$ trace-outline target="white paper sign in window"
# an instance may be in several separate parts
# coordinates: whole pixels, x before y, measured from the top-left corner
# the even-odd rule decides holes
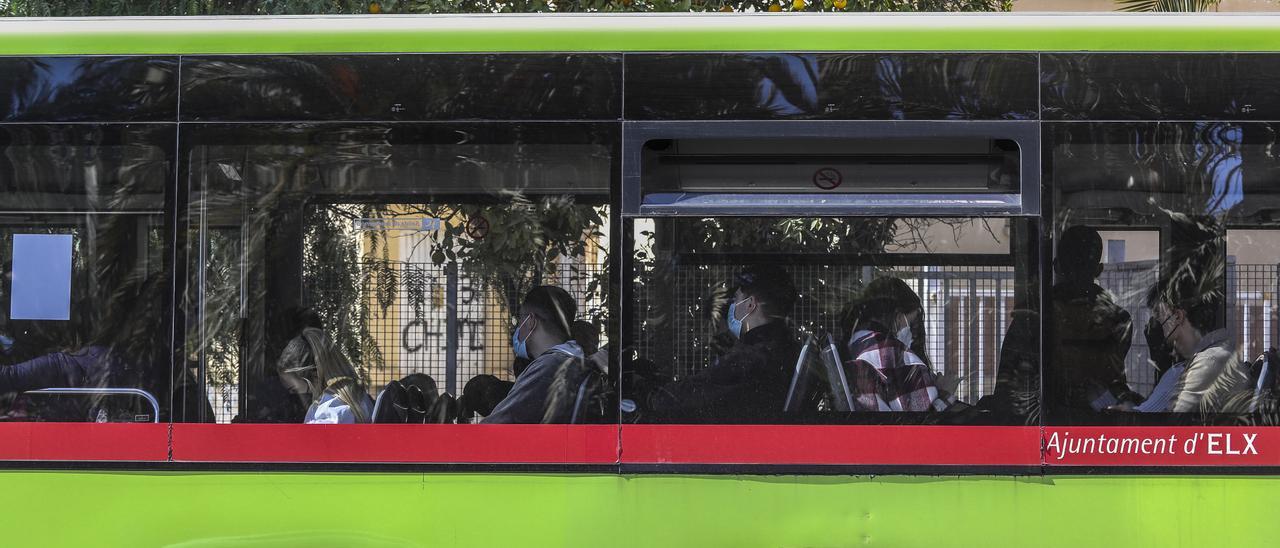
[[[12,263],[11,319],[36,320],[68,320],[70,309],[72,251],[72,236],[65,234],[15,234],[13,238]]]

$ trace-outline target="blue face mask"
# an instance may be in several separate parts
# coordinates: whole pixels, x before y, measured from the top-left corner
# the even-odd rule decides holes
[[[728,311],[727,322],[730,331],[736,338],[741,338],[741,333],[743,326],[743,320],[736,318],[736,306],[750,299],[752,297],[748,297],[740,301],[731,304]]]
[[[516,357],[523,359],[530,359],[530,356],[528,355],[527,342],[532,333],[531,332],[525,336],[523,340],[519,338],[519,332],[521,328],[528,320],[530,316],[526,316],[513,332],[511,338],[513,350]]]

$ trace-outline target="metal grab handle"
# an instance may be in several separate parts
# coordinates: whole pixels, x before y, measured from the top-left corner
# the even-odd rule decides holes
[[[26,391],[25,394],[65,394],[112,395],[130,395],[143,397],[149,402],[153,409],[153,423],[159,423],[159,407],[158,402],[154,396],[145,390],[133,388],[48,388],[42,389]]]

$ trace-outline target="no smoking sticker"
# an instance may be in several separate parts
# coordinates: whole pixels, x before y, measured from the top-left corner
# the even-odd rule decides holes
[[[843,175],[839,170],[829,167],[824,167],[815,171],[812,177],[813,184],[817,187],[824,190],[831,190],[840,186],[843,182]]]
[[[471,238],[476,240],[483,239],[488,233],[490,229],[490,225],[487,219],[482,216],[477,216],[468,221],[465,228],[467,235]]]

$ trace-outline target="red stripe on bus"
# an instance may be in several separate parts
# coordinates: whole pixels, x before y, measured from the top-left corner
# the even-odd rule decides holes
[[[620,430],[614,425],[416,425],[174,424],[172,443],[173,460],[193,462],[614,464],[618,461],[621,440],[621,462],[631,464],[914,465],[978,466],[1206,466],[1280,467],[1280,429],[1245,427],[1048,427],[1042,435],[1037,427],[943,426],[626,425]],[[168,424],[0,423],[0,461],[166,461],[170,450]]]
[[[45,461],[166,461],[168,453],[168,424],[146,423],[142,424],[122,423],[99,424],[95,423],[0,423],[0,460]]]
[[[1045,461],[1048,466],[1280,466],[1280,430],[1272,427],[1145,427],[1047,427],[1044,434]]]
[[[946,465],[1040,466],[1039,427],[941,426],[851,426],[717,425],[681,426],[623,425],[622,430],[622,462],[640,464],[773,464],[796,465]]]
[[[210,462],[483,463],[576,464],[615,464],[617,459],[617,425],[485,425],[451,424],[409,425],[402,424],[344,425],[257,424],[175,424],[172,443],[174,461]]]

